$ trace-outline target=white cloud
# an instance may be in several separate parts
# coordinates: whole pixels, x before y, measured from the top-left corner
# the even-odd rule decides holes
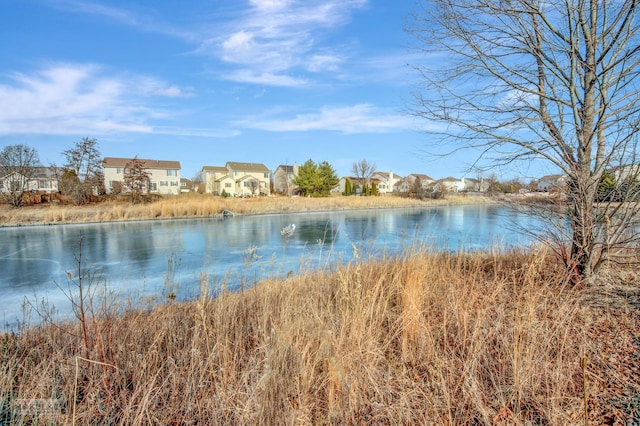
[[[342,61],[342,59],[337,56],[329,54],[317,54],[310,57],[308,62],[307,69],[312,72],[331,71],[337,70],[339,66]]]
[[[176,136],[207,137],[205,138],[231,138],[240,135],[241,131],[230,129],[231,130],[222,129],[200,128],[168,127],[170,126],[158,126],[153,128],[153,133],[156,134]]]
[[[270,80],[238,78],[250,75],[292,75],[301,71],[316,72],[336,70],[342,61],[342,55],[333,52],[330,48],[321,45],[324,32],[333,27],[344,24],[354,10],[365,5],[367,0],[251,0],[249,10],[239,18],[225,25],[225,35],[218,38],[203,40],[199,52],[215,53],[222,61],[237,67],[222,78],[234,81],[265,84],[269,84]],[[292,78],[288,81],[295,86],[310,79]],[[273,80],[279,85],[286,83],[286,79],[281,78]]]
[[[250,0],[249,3],[254,7],[258,9],[267,10],[275,10],[282,9],[290,5],[291,1],[289,0]]]
[[[234,124],[243,127],[276,132],[282,131],[297,132],[322,130],[327,131],[336,131],[349,134],[360,133],[382,133],[406,130],[412,128],[412,121],[409,117],[383,110],[368,104],[357,104],[357,105],[338,107],[325,107],[316,112],[295,115],[291,118],[276,118],[271,116],[261,117],[250,117]]]
[[[307,80],[282,74],[277,74],[266,72],[261,73],[256,71],[242,69],[241,70],[234,71],[224,76],[226,79],[237,82],[272,86],[291,87],[298,87],[307,84]]]
[[[98,134],[128,132],[143,133],[156,133],[152,121],[172,117],[168,112],[153,108],[148,105],[149,96],[178,97],[191,96],[191,91],[168,85],[156,79],[137,75],[106,76],[104,70],[94,65],[57,64],[31,74],[19,73],[8,75],[5,83],[0,83],[0,108],[3,112],[0,116],[0,135],[31,134],[55,134],[59,135],[72,134]],[[218,130],[212,129],[208,132],[215,134]]]
[[[196,34],[190,31],[179,29],[165,23],[156,22],[148,16],[131,10],[105,5],[95,1],[77,0],[52,0],[49,4],[59,9],[75,13],[98,16],[144,31],[158,33],[193,41],[200,39]]]

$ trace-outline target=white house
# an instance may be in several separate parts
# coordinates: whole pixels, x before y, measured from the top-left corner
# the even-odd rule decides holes
[[[566,184],[568,177],[565,175],[547,175],[540,178],[537,185],[537,190],[543,192],[555,192],[561,190]]]
[[[163,160],[139,159],[142,163],[145,170],[149,175],[149,181],[146,188],[146,192],[164,195],[179,195],[181,191],[180,174],[181,167],[179,161]],[[112,193],[119,184],[127,192],[123,185],[126,167],[134,158],[123,158],[105,157],[103,161],[105,190],[107,194]]]
[[[450,192],[460,192],[465,190],[465,185],[464,180],[452,177],[447,177],[439,180],[435,184],[434,189],[437,193],[439,191]]]
[[[394,191],[394,186],[403,178],[395,174],[391,171],[389,172],[375,171],[371,177],[371,180],[376,182],[377,184],[378,193],[382,194],[389,193]]]
[[[225,166],[204,166],[202,169],[202,176],[205,187],[205,192],[218,195],[225,193],[231,196],[243,197],[247,196],[270,195],[271,172],[264,164],[256,163],[232,162],[227,162]]]
[[[470,192],[484,192],[488,191],[489,183],[482,178],[477,179],[464,177],[461,180],[461,187],[462,187],[461,191]]]
[[[628,165],[617,166],[612,168],[611,171],[615,178],[617,183],[622,183],[626,181],[635,181],[640,180],[640,164],[626,164]]]
[[[14,172],[4,175],[0,172],[0,191],[7,193],[13,191],[51,193],[58,192],[58,188],[59,182],[55,171],[48,167],[33,167],[31,170],[31,176],[27,177],[19,173]]]

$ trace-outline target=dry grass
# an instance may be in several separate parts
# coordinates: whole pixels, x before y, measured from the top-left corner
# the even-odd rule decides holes
[[[627,424],[640,397],[637,370],[638,313],[625,299],[616,299],[592,288],[589,292],[565,286],[562,272],[545,253],[435,254],[416,249],[396,258],[373,261],[358,259],[334,272],[310,272],[282,281],[264,282],[242,293],[224,293],[215,299],[207,296],[208,278],[203,276],[201,298],[186,304],[172,302],[148,311],[125,310],[119,315],[109,308],[99,308],[87,317],[88,338],[83,340],[80,323],[24,328],[19,334],[3,336],[0,345],[0,399],[4,400],[2,424],[33,421],[32,416],[16,417],[15,400],[55,398],[62,406],[55,415],[44,415],[38,420],[66,424],[309,424],[451,425],[476,424],[584,424],[585,400],[590,424]],[[637,273],[623,277],[632,288],[637,288]],[[622,278],[609,278],[611,285]]]
[[[421,201],[413,199],[390,196],[368,197],[345,197],[339,196],[324,198],[300,198],[278,197],[235,199],[193,194],[169,197],[145,204],[132,205],[125,200],[104,202],[86,206],[74,206],[51,204],[25,207],[18,209],[5,205],[0,206],[0,226],[102,222],[115,221],[206,217],[218,216],[226,209],[238,214],[286,213],[315,211],[404,207],[413,207],[444,204],[478,203],[489,202],[489,199],[481,197],[467,197],[460,195],[452,195],[442,200],[433,200]]]

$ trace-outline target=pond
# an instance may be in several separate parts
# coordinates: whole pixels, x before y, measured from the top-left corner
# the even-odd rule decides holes
[[[223,220],[215,218],[8,228],[0,228],[0,292],[3,300],[0,311],[4,327],[15,325],[21,319],[25,300],[36,303],[44,299],[64,316],[70,313],[69,302],[63,293],[77,276],[79,263],[84,274],[90,273],[92,281],[122,296],[156,296],[161,299],[172,293],[182,300],[197,296],[203,275],[213,295],[224,286],[231,290],[252,285],[262,277],[280,277],[300,272],[301,268],[329,268],[352,261],[356,250],[361,257],[395,254],[409,246],[425,244],[436,250],[474,250],[530,244],[530,239],[515,228],[533,229],[541,225],[536,218],[497,205],[462,205],[424,208],[345,211],[231,217]],[[290,237],[282,236],[282,229],[294,223],[296,227]]]

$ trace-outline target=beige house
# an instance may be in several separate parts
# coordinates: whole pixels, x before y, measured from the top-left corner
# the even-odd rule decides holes
[[[431,192],[435,180],[427,175],[423,174],[412,173],[394,183],[393,188],[393,192],[405,193],[409,193],[413,188],[416,180],[419,179],[423,191],[427,192]]]
[[[232,162],[227,162],[225,166],[204,166],[202,169],[202,176],[205,188],[205,192],[220,196],[223,192],[230,196],[243,197],[265,195],[270,195],[271,172],[264,164],[256,163]]]
[[[164,195],[179,195],[181,191],[180,174],[181,166],[179,161],[139,159],[143,165],[150,178],[146,188],[146,192]],[[105,190],[107,194],[114,192],[114,187],[121,186],[123,191],[128,191],[123,185],[126,166],[134,158],[123,158],[105,157],[103,161]]]

